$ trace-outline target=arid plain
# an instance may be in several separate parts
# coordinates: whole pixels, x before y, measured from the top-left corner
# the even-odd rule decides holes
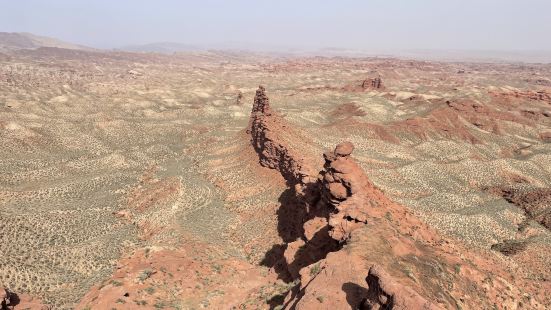
[[[54,309],[295,309],[386,309],[406,300],[412,310],[418,303],[436,309],[492,309],[545,309],[551,307],[551,219],[551,64],[430,62],[387,58],[295,57],[217,51],[168,55],[44,48],[0,52],[0,283],[21,300],[15,309],[24,309],[24,302],[45,304]],[[362,215],[349,211],[343,219],[355,224],[339,238],[328,214],[310,215],[324,200],[330,214],[340,214],[339,201],[352,201],[352,196]],[[362,183],[357,193],[345,184],[349,193],[340,198],[333,189],[335,162],[350,161],[351,186]],[[353,143],[353,152],[325,154],[344,140]],[[374,297],[370,279],[378,279],[384,295]],[[320,237],[326,224],[332,239]],[[314,185],[321,195],[304,193]]]

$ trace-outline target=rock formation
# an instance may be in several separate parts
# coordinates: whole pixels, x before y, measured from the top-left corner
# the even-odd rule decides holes
[[[551,230],[551,188],[536,188],[529,190],[521,190],[508,187],[492,187],[490,188],[485,188],[486,191],[501,196],[508,202],[522,209],[526,214],[529,219],[532,219],[539,223],[546,228]]]
[[[334,150],[323,154],[325,163],[315,179],[315,160],[299,151],[305,142],[287,122],[271,109],[264,87],[258,87],[247,132],[262,165],[279,171],[298,198],[290,203],[282,202],[281,208],[292,209],[294,218],[279,217],[280,225],[287,225],[291,222],[302,226],[293,228],[297,233],[275,248],[282,249],[270,267],[280,276],[283,269],[288,276],[280,277],[289,283],[298,280],[283,302],[285,308],[301,310],[320,309],[433,309],[461,307],[487,307],[498,302],[510,307],[520,302],[522,291],[516,287],[506,290],[512,280],[510,272],[500,266],[495,258],[479,252],[470,252],[462,244],[443,238],[435,231],[422,222],[405,207],[392,201],[376,188],[352,156],[355,146],[350,142],[339,143]],[[485,280],[491,273],[495,279],[493,286],[486,289]],[[531,308],[542,309],[541,305],[535,299],[528,301]],[[367,290],[361,278],[367,274]],[[484,294],[472,294],[472,290],[484,291]]]
[[[382,77],[378,76],[373,78],[368,78],[364,80],[363,81],[361,85],[362,89],[366,90],[371,89],[375,89],[379,90],[380,89],[384,89],[383,83],[381,78]]]
[[[251,142],[255,150],[258,154],[260,163],[262,166],[278,170],[289,184],[293,185],[310,182],[309,176],[313,174],[304,162],[301,155],[294,151],[281,135],[291,130],[285,123],[282,118],[271,110],[269,100],[266,94],[263,86],[260,85],[256,93],[247,131],[251,136]]]
[[[497,97],[513,99],[514,98],[521,99],[525,99],[537,101],[542,101],[551,102],[551,94],[544,90],[537,91],[523,90],[525,91],[517,90],[510,90],[503,92],[490,92],[493,96]]]
[[[368,77],[362,80],[356,80],[351,84],[347,84],[341,88],[342,91],[353,92],[361,92],[374,90],[379,91],[384,91],[385,87],[382,79],[380,75],[375,72],[368,73]]]
[[[310,242],[316,234],[328,225],[328,233],[333,239],[342,242],[349,238],[351,231],[367,221],[365,213],[363,209],[371,205],[367,196],[369,191],[373,186],[361,168],[350,156],[354,149],[352,142],[344,142],[336,146],[335,151],[324,153],[325,163],[324,168],[319,174],[317,179],[312,177],[314,169],[309,166],[298,152],[294,152],[282,135],[288,133],[290,129],[282,118],[271,110],[270,104],[264,87],[260,86],[256,93],[247,132],[251,135],[251,142],[259,156],[260,163],[264,166],[278,170],[290,185],[294,186],[296,192],[307,205],[308,213],[305,220],[305,239]]]
[[[368,189],[373,188],[373,186],[361,168],[350,156],[354,148],[352,142],[344,142],[336,146],[334,152],[328,152],[324,154],[325,161],[324,170],[320,172],[319,179],[321,190],[321,197],[326,206],[330,208],[329,212],[328,224],[330,228],[329,235],[336,240],[342,242],[348,239],[352,230],[367,222],[367,216],[365,212],[365,208],[371,207],[368,195]]]
[[[294,186],[297,193],[302,199],[310,204],[308,208],[310,214],[305,222],[305,239],[309,241],[320,230],[329,225],[329,234],[333,239],[342,242],[349,238],[351,231],[367,221],[365,213],[362,209],[370,206],[368,194],[374,187],[361,168],[350,156],[354,149],[352,142],[344,142],[336,146],[335,151],[324,153],[325,163],[324,168],[319,174],[317,180],[312,177],[314,169],[310,167],[299,153],[292,150],[282,135],[287,133],[291,130],[282,118],[271,110],[270,104],[264,87],[260,86],[256,93],[247,132],[251,135],[251,142],[259,156],[260,163],[266,167],[277,169],[281,173],[288,183]]]
[[[374,265],[369,269],[369,273],[366,279],[368,286],[367,298],[362,303],[360,309],[370,310],[389,309],[434,310],[441,308],[428,301],[409,287],[403,286],[392,279],[380,265]]]
[[[541,132],[540,135],[540,139],[543,141],[548,143],[551,142],[551,132],[549,131],[545,131],[547,132]]]

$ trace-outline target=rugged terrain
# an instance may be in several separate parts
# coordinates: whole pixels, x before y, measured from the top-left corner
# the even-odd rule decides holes
[[[326,309],[423,307],[451,309],[543,309],[551,307],[548,292],[551,288],[551,218],[551,66],[542,64],[505,64],[424,62],[385,58],[278,58],[273,56],[224,52],[183,53],[171,55],[92,51],[43,47],[0,52],[0,261],[0,283],[21,299],[14,309],[24,309],[27,302],[46,304],[55,309],[172,309],[293,309]]]

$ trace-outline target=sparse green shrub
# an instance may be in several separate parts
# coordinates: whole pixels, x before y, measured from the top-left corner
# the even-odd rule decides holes
[[[461,270],[461,266],[460,264],[456,264],[455,266],[454,264],[454,270],[456,274],[459,274]]]
[[[213,265],[213,269],[214,269],[216,273],[220,273],[222,268],[222,266],[217,264],[215,264]]]
[[[144,269],[140,275],[139,275],[138,279],[142,282],[149,278],[150,277],[154,274],[154,271],[150,269]]]
[[[310,276],[313,277],[317,276],[321,271],[321,268],[319,263],[315,264],[310,270]]]

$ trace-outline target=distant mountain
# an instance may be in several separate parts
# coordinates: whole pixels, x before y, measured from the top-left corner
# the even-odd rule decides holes
[[[92,48],[66,42],[56,39],[48,37],[40,36],[28,33],[18,33],[0,32],[0,51],[23,49],[36,49],[42,47],[51,47],[68,49],[77,50],[95,50]]]
[[[149,52],[171,54],[177,52],[181,52],[198,51],[205,50],[199,47],[187,44],[172,42],[158,42],[156,43],[152,43],[140,45],[129,45],[118,49],[120,50],[134,52]]]
[[[236,51],[265,52],[286,52],[292,50],[294,48],[261,43],[241,42],[231,42],[226,42],[204,43],[195,45],[175,42],[159,42],[140,45],[128,45],[117,49],[119,50],[133,52],[138,52],[159,53],[170,54],[180,52],[199,52],[213,50]]]

